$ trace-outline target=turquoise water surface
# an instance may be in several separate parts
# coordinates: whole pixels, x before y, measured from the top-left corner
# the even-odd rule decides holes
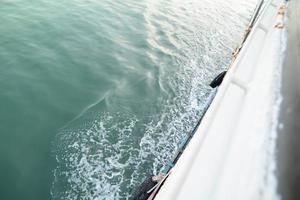
[[[128,199],[133,189],[150,173],[156,174],[173,156],[182,140],[193,128],[202,114],[212,92],[208,85],[211,79],[229,65],[231,58],[231,51],[238,45],[257,0],[167,0],[43,0],[24,1],[20,0],[5,0],[0,2],[0,172],[0,199],[11,200],[84,199]]]

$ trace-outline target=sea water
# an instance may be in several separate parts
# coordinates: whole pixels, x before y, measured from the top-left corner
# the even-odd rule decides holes
[[[0,200],[24,200],[127,199],[135,188],[150,174],[157,174],[173,157],[183,139],[191,132],[203,113],[214,91],[208,85],[215,76],[230,65],[232,51],[239,43],[256,4],[256,0],[94,0],[34,0],[30,1],[14,0],[1,0],[0,6]]]

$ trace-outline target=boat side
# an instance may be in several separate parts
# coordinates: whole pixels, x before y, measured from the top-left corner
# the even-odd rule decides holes
[[[187,199],[224,200],[248,200],[257,199],[261,196],[276,198],[276,182],[273,177],[274,128],[278,114],[280,99],[279,91],[281,63],[283,44],[282,40],[283,30],[281,26],[283,22],[283,15],[278,14],[283,2],[276,0],[268,2],[235,61],[229,70],[217,92],[216,96],[203,119],[195,134],[156,197],[157,200],[183,200]]]

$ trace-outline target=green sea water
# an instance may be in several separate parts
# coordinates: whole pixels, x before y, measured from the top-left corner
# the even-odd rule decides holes
[[[0,200],[7,200],[114,199],[128,199],[133,190],[149,174],[156,174],[173,156],[182,140],[193,128],[202,114],[214,91],[208,87],[209,81],[229,65],[232,50],[239,42],[257,0],[180,0],[62,0],[58,1],[34,0],[30,1],[18,0],[0,0]]]

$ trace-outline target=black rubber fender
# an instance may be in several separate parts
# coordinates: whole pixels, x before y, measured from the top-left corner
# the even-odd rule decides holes
[[[228,71],[224,71],[222,72],[217,76],[216,76],[210,84],[210,85],[212,88],[216,88],[216,87],[220,86],[227,72]]]

